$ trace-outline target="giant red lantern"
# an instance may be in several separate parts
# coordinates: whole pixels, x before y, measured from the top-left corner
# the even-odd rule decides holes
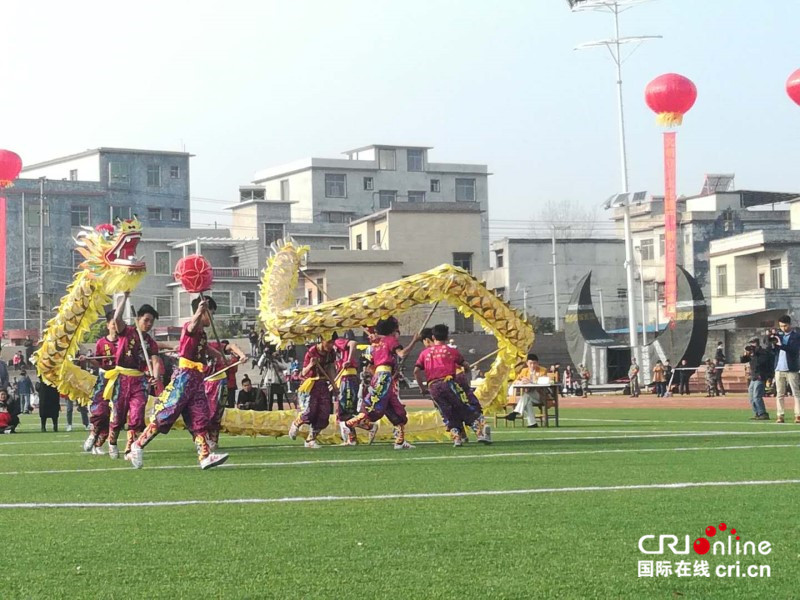
[[[800,69],[796,69],[789,77],[786,82],[786,91],[788,95],[796,104],[800,105]]]
[[[11,187],[13,180],[17,178],[22,167],[22,160],[16,153],[6,150],[0,150],[0,189],[2,188]]]
[[[665,315],[673,328],[677,317],[677,232],[676,167],[676,143],[675,132],[670,131],[663,134],[664,148],[664,172],[665,182],[664,205],[665,240]],[[667,73],[656,78],[647,85],[645,91],[645,102],[657,115],[657,122],[666,127],[674,127],[682,124],[683,115],[694,105],[698,93],[693,82],[684,76],[673,73]]]
[[[684,76],[673,73],[667,73],[656,78],[647,85],[645,91],[645,101],[652,110],[657,113],[657,122],[661,125],[668,127],[681,125],[683,116],[694,105],[697,95],[697,91],[693,82]]]
[[[182,258],[177,262],[174,273],[174,279],[182,285],[187,292],[192,293],[201,293],[210,289],[213,282],[213,273],[211,265],[206,258],[201,255],[192,254]]]

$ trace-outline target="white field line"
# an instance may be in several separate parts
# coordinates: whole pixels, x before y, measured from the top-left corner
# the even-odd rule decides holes
[[[333,459],[236,463],[229,463],[218,468],[221,469],[237,468],[342,465],[378,463],[394,463],[483,459],[518,457],[539,457],[575,455],[622,454],[667,452],[692,452],[701,451],[771,449],[800,447],[800,444],[764,444],[762,445],[751,445],[695,447],[620,449],[574,450],[535,451],[531,452],[489,452],[481,454],[470,454],[439,456],[422,456],[403,458],[376,457],[371,458]],[[94,473],[117,471],[133,471],[129,465],[116,467],[50,470],[16,471],[0,472],[0,476],[15,475]],[[197,465],[161,465],[147,468],[151,470],[198,469]]]
[[[223,499],[213,500],[189,500],[126,502],[8,503],[1,503],[0,508],[21,508],[37,509],[58,508],[145,508],[187,506],[265,504],[304,503],[320,502],[425,499],[504,496],[560,493],[626,491],[668,489],[667,490],[713,487],[792,485],[800,484],[800,478],[780,480],[712,481],[698,482],[680,482],[672,483],[605,486],[592,486],[498,490],[486,490],[447,492],[359,495],[340,496],[336,495],[321,496]]]
[[[780,425],[772,421],[758,421],[746,419],[741,421],[710,421],[688,420],[639,419],[605,419],[583,418],[561,417],[560,421],[598,422],[619,423],[628,423],[633,424],[642,423],[654,423],[659,424],[663,423],[680,424],[717,424],[730,425],[751,426]]]

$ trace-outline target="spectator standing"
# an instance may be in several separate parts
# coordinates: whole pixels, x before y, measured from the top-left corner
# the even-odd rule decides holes
[[[771,340],[775,351],[774,362],[776,397],[777,423],[784,423],[784,408],[783,401],[786,394],[787,385],[791,388],[791,392],[794,398],[794,407],[795,423],[800,423],[800,334],[791,327],[791,319],[787,314],[779,318],[779,329]]]
[[[75,407],[75,403],[65,394],[60,397],[64,399],[66,408],[66,417],[67,423],[66,432],[72,432],[73,411]],[[87,407],[79,405],[77,405],[77,409],[80,415],[85,430],[89,430],[89,420]]]
[[[636,358],[631,358],[631,365],[628,373],[629,379],[630,393],[630,397],[634,398],[638,397],[640,393],[639,376],[639,367],[637,363]]]
[[[28,414],[32,413],[31,396],[33,392],[33,384],[25,369],[23,369],[20,374],[19,378],[16,379],[17,389],[20,399],[21,409],[23,413]]]
[[[759,338],[752,338],[745,348],[745,351],[741,358],[741,362],[749,364],[749,371],[750,381],[748,389],[749,398],[754,414],[751,420],[769,420],[769,415],[766,411],[763,399],[766,381],[772,377],[773,361],[772,354],[760,346]]]
[[[708,358],[705,362],[706,366],[705,376],[705,380],[707,393],[706,397],[718,396],[719,392],[716,388],[716,368],[712,359]]]
[[[24,358],[21,351],[17,351],[14,355],[12,359],[13,366],[15,371],[19,371],[23,365]]]
[[[5,389],[9,387],[10,382],[9,378],[9,374],[6,362],[0,359],[0,388]]]
[[[726,392],[722,378],[724,373],[725,363],[724,359],[720,360],[718,357],[715,361],[715,388],[717,396],[722,395],[726,395]]]
[[[655,385],[656,397],[663,397],[665,393],[665,389],[666,385],[665,380],[665,369],[661,360],[658,360],[654,366],[652,378]]]
[[[58,432],[58,420],[60,409],[59,394],[57,389],[43,382],[37,382],[36,387],[40,399],[39,410],[39,414],[41,422],[41,431],[46,432],[46,419],[52,419],[54,432]]]
[[[25,353],[24,351],[25,357],[25,363],[28,368],[33,366],[30,359],[34,350],[34,346],[33,341],[30,336],[26,336],[24,343]]]
[[[672,386],[674,371],[672,367],[671,363],[668,358],[664,363],[664,377],[665,381],[664,390],[665,390],[664,395],[665,397],[667,392],[673,392]]]
[[[682,359],[677,369],[677,373],[679,392],[682,395],[690,395],[689,384],[690,378],[693,370],[689,367],[686,359]]]

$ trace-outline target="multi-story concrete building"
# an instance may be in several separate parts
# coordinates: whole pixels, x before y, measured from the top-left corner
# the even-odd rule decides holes
[[[559,323],[563,325],[563,319],[570,299],[578,283],[588,272],[592,271],[592,288],[596,309],[603,308],[603,318],[609,329],[621,326],[626,313],[626,292],[623,266],[624,260],[624,243],[618,239],[586,238],[555,239],[556,275]],[[550,238],[504,238],[491,243],[494,267],[484,272],[483,277],[488,288],[494,291],[519,310],[535,315],[546,322],[553,322],[555,313],[552,254],[553,244]]]
[[[24,167],[14,187],[3,192],[7,199],[7,276],[9,285],[6,297],[5,330],[30,329],[33,336],[38,334],[40,321],[49,319],[51,308],[57,304],[81,259],[74,251],[73,236],[84,226],[93,226],[136,214],[146,228],[188,228],[190,216],[189,181],[189,153],[100,148]]]
[[[398,204],[475,203],[481,210],[481,250],[475,257],[476,269],[488,268],[489,231],[488,226],[488,170],[486,164],[434,163],[428,160],[429,147],[374,145],[345,152],[347,159],[310,158],[260,171],[255,176],[251,184],[240,188],[240,199],[244,206],[232,207],[234,211],[245,210],[248,214],[248,235],[255,235],[254,227],[258,227],[258,237],[264,236],[267,243],[283,234],[290,233],[296,237],[302,233],[321,236],[314,246],[319,248],[343,245],[347,238],[347,223]],[[233,230],[243,233],[242,228],[234,225]],[[298,226],[308,225],[307,232]]]

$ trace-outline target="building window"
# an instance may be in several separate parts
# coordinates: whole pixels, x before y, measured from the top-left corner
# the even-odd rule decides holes
[[[327,213],[328,218],[328,222],[333,223],[349,223],[352,218],[352,213],[332,211]]]
[[[38,201],[36,204],[28,205],[26,206],[25,217],[27,227],[40,227],[40,213]],[[44,218],[43,227],[49,227],[49,212],[46,206],[44,209]]]
[[[358,234],[355,239],[356,239],[356,250],[362,250],[363,248],[362,235]]]
[[[256,291],[242,291],[241,293],[242,303],[243,307],[247,309],[252,309],[256,308]]]
[[[73,250],[72,255],[72,265],[73,271],[77,271],[85,259],[81,253],[76,250]]]
[[[324,302],[324,297],[323,293],[324,289],[324,280],[321,278],[317,278],[316,281],[317,300],[317,304],[320,304]]]
[[[109,184],[123,184],[127,185],[129,182],[129,167],[128,163],[111,161],[109,164]]]
[[[290,201],[290,181],[287,179],[280,181],[280,197],[281,201]]]
[[[152,187],[161,187],[161,167],[158,165],[147,165],[147,186]]]
[[[685,231],[684,234],[684,245],[689,247],[692,243],[692,239],[691,234],[689,231]]]
[[[390,208],[392,204],[396,199],[397,191],[384,190],[379,191],[379,208],[383,209],[386,208]]]
[[[40,252],[39,248],[28,248],[28,255],[29,271],[35,272],[39,273],[40,263]],[[44,253],[44,268],[45,272],[50,272],[52,265],[52,250],[49,248],[45,248]]]
[[[618,287],[617,290],[617,298],[622,300],[627,299],[628,294],[627,293],[627,288],[622,287]]]
[[[425,191],[408,191],[408,202],[413,203],[425,203]]]
[[[114,223],[119,219],[120,220],[131,219],[131,208],[124,206],[111,206],[111,222]]]
[[[419,172],[424,171],[424,151],[420,149],[407,149],[407,171]]]
[[[727,271],[727,265],[716,266],[717,295],[718,296],[728,296]]]
[[[765,289],[766,287],[766,273],[762,273],[764,272],[758,274],[758,288],[761,289]]]
[[[640,245],[641,259],[644,261],[650,261],[654,259],[654,246],[653,239],[642,239]]]
[[[172,221],[181,221],[182,219],[182,210],[173,208],[172,210],[171,208],[171,217]]]
[[[770,271],[771,289],[780,289],[783,287],[782,282],[782,262],[779,258],[774,260],[770,260]]]
[[[374,181],[373,177],[364,177],[363,180],[363,189],[366,191],[370,191],[374,189]]]
[[[255,200],[265,200],[265,189],[245,189],[240,191],[240,201],[245,202]]]
[[[440,192],[440,180],[438,179],[432,179],[430,182],[430,191],[433,192]]]
[[[89,226],[90,220],[90,210],[89,206],[83,205],[72,205],[71,210],[71,225],[74,227],[85,226]]]
[[[278,241],[284,237],[284,225],[281,223],[264,223],[265,247],[269,247],[274,242]]]
[[[223,315],[231,315],[231,292],[227,291],[215,291],[213,292],[207,292],[206,295],[214,299],[217,305],[217,309],[214,314]]]
[[[380,230],[376,230],[375,235],[375,243],[378,248],[380,248],[382,239],[381,232]]]
[[[346,197],[346,175],[342,174],[325,174],[325,197]]]
[[[155,306],[156,310],[159,314],[160,318],[171,317],[172,315],[172,302],[173,298],[170,296],[155,296]]]
[[[170,166],[170,178],[173,179],[180,179],[180,166],[172,165],[174,166]]]
[[[171,266],[171,253],[168,251],[157,251],[154,253],[155,259],[155,275],[171,275],[172,271]]]
[[[658,238],[659,240],[659,256],[665,256],[665,234],[659,234]]]
[[[456,186],[456,202],[472,202],[476,200],[475,185],[475,179],[456,178],[455,182]]]
[[[471,253],[455,252],[457,253],[453,253],[453,266],[461,268],[472,274],[472,258],[473,254]]]
[[[346,246],[342,245],[330,245],[329,248],[331,250],[346,250]]]
[[[159,207],[148,207],[148,220],[152,222],[153,221],[162,221],[162,209]]]
[[[379,149],[379,168],[382,170],[396,170],[396,153],[394,149]]]
[[[77,181],[78,179],[78,170],[76,169],[71,169],[69,172],[69,177],[70,181]]]
[[[502,250],[496,250],[495,253],[495,264],[496,262],[495,268],[503,268],[504,266],[504,251]]]

